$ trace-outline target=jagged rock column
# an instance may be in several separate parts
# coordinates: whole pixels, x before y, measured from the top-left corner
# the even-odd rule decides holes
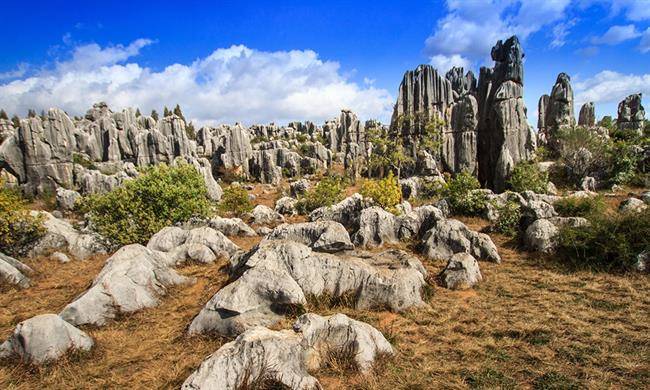
[[[642,105],[642,93],[637,94],[632,94],[619,103],[618,108],[618,113],[617,126],[619,130],[633,132],[638,134],[642,134],[644,127],[645,115],[645,111]]]
[[[595,112],[595,106],[593,102],[588,102],[583,104],[580,110],[579,114],[578,125],[584,127],[591,128],[595,127],[596,123]]]

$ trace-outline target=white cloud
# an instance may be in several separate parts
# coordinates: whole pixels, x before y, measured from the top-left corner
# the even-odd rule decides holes
[[[575,99],[578,107],[584,103],[590,101],[597,103],[617,103],[624,99],[628,95],[636,93],[642,93],[647,96],[650,95],[650,74],[624,74],[609,70],[604,70],[590,78],[580,82],[574,83]]]
[[[26,63],[20,63],[15,69],[4,72],[0,72],[0,80],[2,80],[13,79],[22,77],[26,74],[29,67],[30,66]]]
[[[467,59],[457,54],[449,56],[443,55],[435,55],[431,57],[430,63],[437,69],[441,72],[445,73],[454,66],[458,67],[462,67],[468,70],[471,68],[471,62]]]
[[[618,25],[612,26],[606,31],[604,35],[597,37],[592,38],[591,41],[592,44],[598,44],[615,45],[625,41],[639,37],[641,33],[637,31],[635,26],[632,24],[627,25]]]
[[[425,52],[431,56],[461,56],[470,61],[475,61],[487,59],[491,49],[498,40],[507,38],[515,33],[522,39],[526,39],[529,35],[538,31],[545,26],[561,20],[565,18],[565,12],[571,0],[497,0],[483,1],[447,0],[448,14],[437,22],[434,33],[425,40]],[[566,38],[566,33],[562,38]]]
[[[574,18],[565,22],[559,23],[553,27],[552,34],[553,38],[549,46],[553,48],[558,48],[564,46],[566,43],[566,39],[568,35],[571,28],[574,27],[578,20]]]
[[[57,106],[72,114],[83,114],[94,102],[105,101],[115,109],[126,107],[140,107],[144,113],[154,108],[160,111],[163,105],[172,106],[180,103],[186,116],[199,123],[270,122],[285,123],[292,120],[307,120],[322,121],[337,115],[342,107],[353,109],[361,118],[379,118],[385,121],[389,118],[393,100],[387,91],[370,85],[360,86],[343,75],[337,62],[320,60],[315,52],[308,50],[266,52],[251,49],[241,45],[217,49],[205,58],[200,58],[189,64],[172,64],[158,72],[142,66],[132,59],[144,47],[151,44],[151,40],[139,39],[126,46],[101,47],[95,44],[79,46],[73,50],[71,59],[57,63],[52,69],[39,72],[31,76],[0,85],[0,106],[9,112],[25,113],[29,108],[39,109]]]
[[[650,5],[647,0],[611,0],[611,9],[613,14],[617,15],[622,12],[624,12],[627,19],[633,21],[637,21],[650,20]]]
[[[645,31],[642,36],[640,43],[639,50],[643,53],[645,53],[650,52],[650,27],[645,30]]]

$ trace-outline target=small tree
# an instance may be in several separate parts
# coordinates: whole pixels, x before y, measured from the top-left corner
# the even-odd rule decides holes
[[[175,108],[173,110],[173,114],[178,116],[179,117],[184,121],[185,121],[185,118],[179,105],[180,104],[176,104]]]
[[[186,133],[189,139],[194,140],[196,140],[196,131],[194,126],[192,122],[190,122],[186,127]]]
[[[164,105],[163,116],[164,117],[168,117],[172,115],[172,112],[165,106]]]
[[[373,145],[372,152],[368,159],[369,177],[372,170],[379,170],[380,177],[384,177],[389,169],[395,169],[398,180],[401,176],[401,170],[405,164],[413,162],[413,158],[405,153],[403,138],[400,134],[391,134],[384,128],[376,126],[367,130],[369,142]]]
[[[150,116],[156,121],[160,120],[159,119],[159,115],[155,109],[153,109]]]
[[[16,115],[14,115],[11,120],[13,120],[12,121],[14,128],[19,128],[20,126],[20,118]]]
[[[0,109],[0,119],[8,120],[9,119],[7,113],[3,110],[5,109]]]
[[[141,116],[141,113],[138,107],[136,110],[135,117],[136,115],[136,118]]]

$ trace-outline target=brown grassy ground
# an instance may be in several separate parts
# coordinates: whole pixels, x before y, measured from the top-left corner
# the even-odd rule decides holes
[[[482,262],[483,283],[472,291],[456,292],[433,286],[429,309],[398,314],[386,312],[361,312],[346,308],[319,307],[315,311],[324,314],[342,312],[376,326],[394,344],[396,355],[383,363],[374,376],[366,379],[336,364],[315,373],[326,388],[356,388],[360,389],[503,388],[565,389],[580,388],[648,388],[650,381],[650,295],[650,282],[647,276],[568,271],[556,261],[518,252],[504,237],[492,235],[504,260],[500,265]],[[124,317],[101,329],[84,328],[97,342],[92,352],[40,369],[27,367],[13,360],[0,362],[0,389],[71,388],[177,388],[205,357],[217,349],[225,340],[208,337],[185,338],[184,330],[203,305],[227,280],[225,273],[219,270],[226,262],[222,260],[215,265],[190,265],[179,270],[182,274],[197,277],[196,284],[172,289],[157,307]],[[87,288],[103,264],[105,257],[62,264],[44,259],[28,261],[38,272],[31,288],[21,291],[11,290],[0,292],[0,340],[6,338],[18,322],[37,314],[56,312]],[[445,264],[422,259],[431,275],[437,274]],[[476,230],[485,226],[485,221],[466,217],[463,221]],[[251,248],[260,238],[234,239],[242,247]],[[289,327],[292,319],[286,319],[281,326]]]

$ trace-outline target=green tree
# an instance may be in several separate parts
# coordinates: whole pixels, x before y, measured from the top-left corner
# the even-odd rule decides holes
[[[404,165],[413,162],[413,158],[406,153],[405,150],[402,136],[398,134],[394,134],[385,128],[380,126],[376,126],[367,130],[368,138],[369,142],[374,146],[368,160],[369,177],[373,171],[379,171],[380,177],[384,177],[390,169],[395,169],[398,180],[401,176],[401,172]]]
[[[196,139],[196,131],[194,126],[192,122],[190,122],[186,127],[186,133],[189,139],[194,140]]]
[[[186,121],[181,109],[179,105],[180,104],[176,104],[175,108],[173,110],[173,114],[178,116],[179,117],[184,121]]]
[[[138,107],[136,110],[135,117],[136,115],[136,118],[141,116],[141,113]]]
[[[156,121],[160,120],[159,119],[159,115],[155,109],[153,109],[150,116]]]
[[[165,106],[164,105],[163,116],[163,117],[167,117],[171,115],[173,113]]]
[[[8,120],[9,119],[7,113],[2,109],[0,109],[0,119]]]
[[[614,122],[611,116],[605,116],[598,122],[598,126],[599,126],[612,130],[614,129]]]
[[[20,118],[16,115],[14,115],[11,120],[13,120],[12,121],[14,128],[19,128],[20,126]]]

